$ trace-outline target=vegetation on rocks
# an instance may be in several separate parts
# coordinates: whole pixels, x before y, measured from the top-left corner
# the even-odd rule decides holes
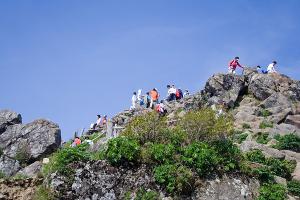
[[[300,181],[292,180],[293,181],[289,181],[287,184],[287,188],[290,193],[294,195],[300,196]]]
[[[278,143],[273,147],[282,150],[289,150],[294,151],[300,153],[300,137],[294,134],[287,134],[289,135],[282,136],[278,135],[275,137],[278,141]]]
[[[287,192],[286,188],[282,185],[278,184],[266,184],[262,186],[259,191],[259,195],[258,200],[285,200],[287,197]]]

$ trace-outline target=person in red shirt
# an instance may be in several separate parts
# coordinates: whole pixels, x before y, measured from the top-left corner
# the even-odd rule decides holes
[[[236,67],[238,66],[242,68],[244,68],[244,67],[240,65],[239,61],[239,57],[235,57],[234,59],[229,62],[228,73],[231,74],[235,74]]]

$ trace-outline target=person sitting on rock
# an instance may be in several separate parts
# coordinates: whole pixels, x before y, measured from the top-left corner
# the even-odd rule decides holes
[[[170,86],[171,85],[167,85],[168,92],[167,101],[172,101],[176,100],[176,89],[174,85]]]
[[[150,103],[150,108],[152,108],[152,110],[157,103],[158,103],[159,95],[159,94],[156,88],[152,88],[154,89],[150,91],[151,102]]]
[[[148,91],[145,96],[144,94],[144,104],[145,108],[149,108],[150,107],[151,99],[150,94]]]
[[[179,87],[176,91],[176,100],[179,100],[183,98],[183,93],[181,89]]]
[[[277,63],[278,62],[274,61],[272,63],[268,65],[267,69],[267,73],[277,73],[276,69],[275,71],[275,66]]]
[[[242,67],[240,68],[244,68],[244,67],[240,65],[239,61],[239,57],[235,57],[234,59],[229,62],[228,72],[229,74],[233,74],[237,73],[235,71],[237,66]]]
[[[103,119],[101,123],[101,125],[102,127],[106,125],[107,121],[107,115],[104,115]]]
[[[184,94],[183,92],[183,97],[188,97],[190,94],[188,90],[185,90]]]
[[[257,68],[257,71],[262,73],[263,74],[267,74],[268,73],[267,70],[261,69],[261,66],[259,65],[255,68]]]
[[[97,115],[97,119],[96,123],[91,124],[90,128],[94,130],[96,127],[100,127],[101,123],[102,120],[101,115]]]

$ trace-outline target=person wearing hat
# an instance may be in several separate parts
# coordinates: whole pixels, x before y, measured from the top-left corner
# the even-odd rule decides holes
[[[235,74],[236,67],[238,66],[242,68],[244,68],[244,67],[240,65],[239,61],[239,57],[235,57],[234,59],[229,62],[228,73],[231,74]]]

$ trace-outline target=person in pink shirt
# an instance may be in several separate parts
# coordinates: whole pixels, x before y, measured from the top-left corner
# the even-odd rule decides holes
[[[231,74],[235,74],[235,69],[236,71],[237,66],[243,68],[245,68],[241,65],[240,65],[239,61],[239,57],[235,57],[234,59],[229,62],[228,73]]]

